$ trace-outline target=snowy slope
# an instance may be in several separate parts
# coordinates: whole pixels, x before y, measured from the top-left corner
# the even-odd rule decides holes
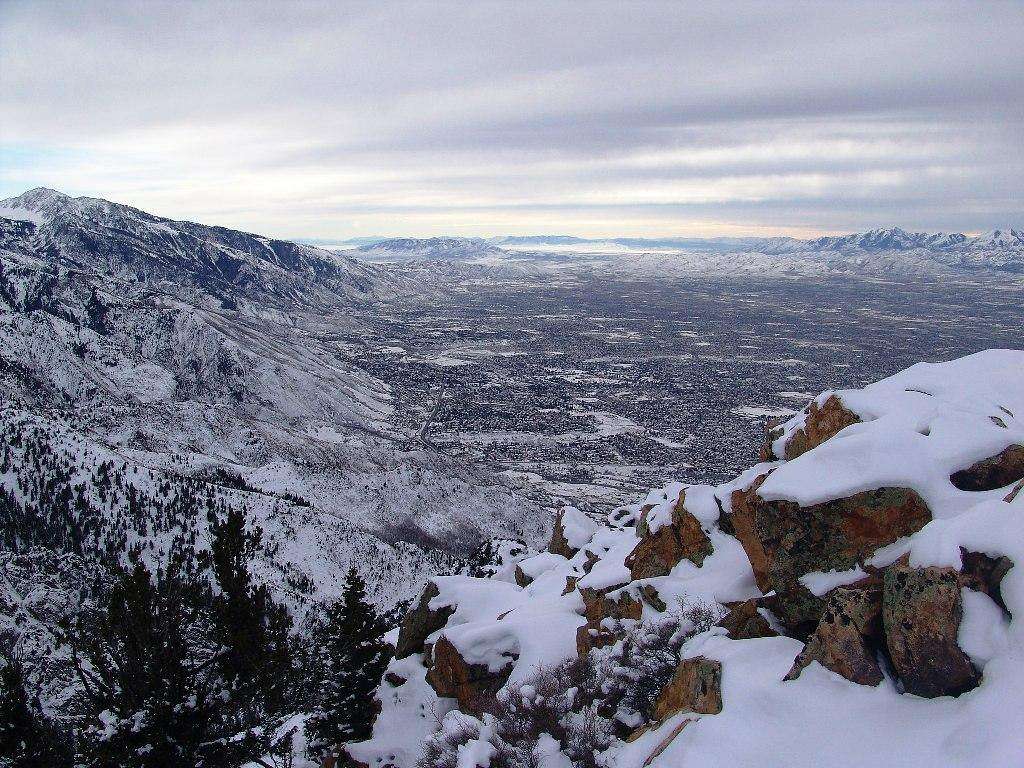
[[[1024,424],[1024,351],[992,350],[946,363],[920,364],[861,390],[830,391],[770,434],[766,452],[791,458],[761,463],[720,487],[669,485],[602,521],[561,521],[548,552],[519,562],[515,578],[440,578],[403,626],[398,656],[378,693],[383,707],[372,740],[348,748],[366,766],[440,766],[457,757],[481,767],[512,764],[650,766],[934,766],[1019,765],[1024,754],[1024,624]],[[654,715],[634,709],[635,699],[614,692],[643,690],[651,662],[668,647],[671,659],[656,691]],[[793,608],[813,612],[812,629],[800,629],[784,615]],[[889,507],[884,492],[857,508],[857,494],[894,487],[899,500]],[[805,586],[765,595],[765,578],[782,588],[783,573]],[[702,626],[690,608],[680,613],[676,605],[705,607],[712,619]],[[926,512],[901,536],[901,516]],[[661,575],[652,575],[671,553],[679,555]],[[780,549],[771,548],[793,532],[803,531]],[[904,590],[916,578],[926,585],[922,591]],[[847,558],[841,569],[826,568],[830,560]],[[857,555],[838,554],[855,540]],[[753,508],[757,527],[745,527]],[[588,683],[581,667],[599,678]],[[805,667],[793,663],[810,652]]]

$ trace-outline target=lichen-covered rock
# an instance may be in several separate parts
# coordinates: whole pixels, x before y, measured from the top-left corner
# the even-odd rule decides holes
[[[642,603],[627,592],[621,592],[613,598],[607,594],[608,590],[598,590],[583,587],[580,591],[584,604],[584,614],[588,622],[577,629],[576,640],[577,652],[582,658],[593,648],[598,648],[613,643],[619,635],[609,630],[605,623],[605,619],[612,619],[614,624],[624,619],[640,620],[643,608]]]
[[[486,664],[469,664],[450,641],[443,634],[433,646],[432,662],[426,676],[427,681],[440,698],[457,698],[461,711],[479,715],[481,699],[495,694],[507,681],[512,670],[515,659],[510,657],[508,664],[496,672],[490,670]]]
[[[1024,445],[1012,444],[998,454],[981,460],[964,469],[950,475],[950,482],[960,490],[980,492],[1003,488],[1024,478]]]
[[[679,712],[693,712],[703,714],[718,714],[722,709],[721,676],[722,669],[720,661],[699,657],[696,657],[680,661],[670,681],[662,690],[655,701],[652,714],[653,718],[656,722],[662,722],[668,717]]]
[[[747,554],[760,590],[783,591],[801,575],[812,572],[851,569],[882,547],[919,530],[932,519],[930,510],[921,497],[912,489],[884,487],[805,507],[791,501],[780,500],[766,501],[757,494],[757,487],[733,495],[733,522],[739,539]]]
[[[837,587],[828,594],[817,626],[786,676],[786,680],[796,679],[807,665],[816,661],[826,668],[857,684],[877,686],[884,678],[875,656],[874,647],[881,634],[881,611],[882,591],[880,579],[876,576],[862,586]]]
[[[432,610],[428,604],[441,593],[434,582],[429,582],[415,608],[406,615],[400,627],[399,634],[396,644],[395,657],[401,659],[424,650],[424,642],[429,635],[445,626],[448,619],[455,611],[455,606],[445,606]]]
[[[887,568],[884,577],[883,606],[883,623],[886,643],[894,669],[899,676],[906,692],[929,698],[947,695],[958,695],[977,686],[980,679],[969,658],[958,646],[957,639],[962,613],[961,580],[957,570],[942,567],[910,568],[904,560]]]
[[[668,575],[676,564],[686,558],[698,566],[714,551],[711,542],[698,521],[685,507],[685,488],[680,494],[672,510],[671,523],[651,532],[645,521],[643,529],[646,533],[624,562],[629,567],[633,580]]]
[[[759,611],[757,601],[752,599],[728,605],[729,611],[716,625],[725,628],[729,637],[735,640],[751,639],[778,636],[767,620]]]
[[[785,443],[781,456],[776,456],[772,446],[775,441],[784,434],[782,426],[768,428],[765,444],[761,452],[761,461],[771,461],[781,458],[791,460],[827,441],[843,429],[862,420],[859,416],[846,408],[837,394],[831,394],[819,408],[817,401],[813,401],[805,411],[804,422],[802,426],[793,432]]]

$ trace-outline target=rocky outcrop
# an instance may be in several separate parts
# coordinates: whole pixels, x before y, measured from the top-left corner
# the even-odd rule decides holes
[[[979,677],[970,660],[956,643],[962,614],[961,577],[953,568],[930,567],[918,569],[909,567],[904,560],[894,564],[885,571],[882,614],[886,643],[893,667],[903,683],[906,692],[929,698],[947,695],[957,695],[978,686]]]
[[[880,578],[875,576],[862,585],[836,588],[828,594],[817,627],[808,640],[785,679],[796,679],[807,665],[816,661],[826,668],[858,684],[876,686],[883,680],[883,674],[876,659],[875,648],[881,635],[881,615],[882,587]]]
[[[591,649],[603,647],[612,643],[618,638],[618,634],[603,624],[607,618],[616,622],[626,619],[640,620],[642,614],[643,604],[627,592],[621,592],[615,597],[608,596],[608,590],[597,590],[590,588],[582,588],[580,593],[584,603],[584,612],[587,622],[578,628],[576,638],[577,652],[581,657],[586,655]]]
[[[445,606],[432,610],[428,604],[441,593],[435,583],[429,581],[415,608],[408,613],[401,624],[395,650],[395,657],[400,659],[423,651],[426,638],[435,631],[442,629],[455,610],[455,606]]]
[[[726,629],[728,635],[731,639],[738,640],[778,636],[767,620],[759,611],[757,601],[752,599],[728,605],[729,612],[715,625]]]
[[[482,700],[495,694],[507,681],[514,664],[514,658],[510,658],[509,663],[497,672],[492,672],[487,665],[468,663],[450,641],[443,634],[433,646],[432,662],[426,676],[427,681],[440,698],[457,698],[460,710],[468,713],[479,714]]]
[[[804,425],[796,430],[785,443],[782,456],[775,456],[772,443],[784,434],[781,426],[769,429],[766,436],[766,441],[761,453],[761,461],[773,461],[779,459],[791,460],[825,442],[846,427],[861,421],[859,416],[845,407],[837,394],[831,394],[819,408],[817,401],[813,401],[805,411]]]
[[[693,712],[703,714],[718,714],[722,709],[721,675],[722,671],[721,662],[703,657],[695,657],[680,661],[671,679],[659,694],[654,703],[652,717],[654,721],[661,722],[672,715],[681,712]]]
[[[991,491],[1008,486],[1024,478],[1024,445],[1012,444],[998,454],[981,460],[964,469],[950,475],[950,481],[956,488],[966,491]]]
[[[766,501],[756,493],[764,480],[760,479],[746,491],[735,491],[732,498],[732,519],[736,534],[748,556],[759,588],[763,591],[776,591],[774,611],[799,617],[800,623],[817,620],[814,615],[822,606],[798,581],[800,576],[810,572],[851,569],[882,547],[921,529],[932,517],[927,505],[915,491],[905,488],[881,488],[805,507],[791,501]]]
[[[585,546],[591,534],[596,530],[597,524],[581,512],[573,507],[564,507],[557,512],[554,523],[551,538],[547,549],[550,553],[561,555],[570,559]]]
[[[668,575],[676,564],[686,559],[698,566],[714,551],[711,542],[698,521],[685,507],[685,488],[680,494],[672,510],[670,524],[664,525],[652,533],[647,520],[648,510],[642,515],[638,530],[641,540],[626,559],[624,564],[629,567],[633,580]]]

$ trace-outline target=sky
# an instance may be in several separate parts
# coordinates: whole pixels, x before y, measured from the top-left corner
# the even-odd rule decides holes
[[[974,232],[1006,226],[1024,228],[1024,0],[977,2],[667,2],[361,3],[136,1],[128,3],[0,0],[0,199],[39,185],[127,203],[157,214],[291,238],[527,234],[634,236],[817,235],[883,227]]]

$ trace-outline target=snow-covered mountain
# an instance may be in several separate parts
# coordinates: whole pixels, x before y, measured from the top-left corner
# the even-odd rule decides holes
[[[976,278],[1016,279],[1024,273],[1024,233],[1007,228],[972,237],[959,233],[911,233],[896,227],[853,234],[804,240],[789,237],[693,238],[624,238],[590,239],[567,236],[507,236],[488,240],[449,238],[387,240],[350,251],[359,260],[387,262],[460,263],[525,270],[535,273],[550,272],[642,277],[704,274],[715,275],[749,275],[926,278],[960,275]]]
[[[23,514],[38,510],[38,495],[65,500],[46,513],[68,526],[81,514],[90,515],[88,548],[115,556],[136,540],[147,541],[158,551],[165,535],[190,531],[202,541],[206,520],[159,511],[159,526],[115,495],[78,509],[79,478],[103,475],[132,490],[136,504],[163,504],[167,494],[208,495],[219,503],[242,504],[268,534],[263,574],[292,604],[333,595],[350,563],[363,568],[375,600],[387,607],[412,594],[426,573],[449,567],[486,533],[528,537],[543,525],[548,513],[511,492],[500,478],[429,449],[395,418],[393,388],[358,365],[366,331],[356,314],[388,302],[430,296],[423,285],[325,250],[227,229],[164,219],[124,205],[37,189],[0,203],[0,422],[10,454],[0,471],[0,483]]]
[[[351,756],[369,768],[532,765],[674,768],[678,766],[865,766],[880,761],[907,766],[1019,765],[1024,748],[1020,724],[1024,718],[1024,571],[1024,351],[991,350],[945,363],[918,365],[861,389],[823,392],[800,413],[768,432],[760,461],[729,482],[714,486],[673,483],[599,520],[567,506],[556,521],[547,552],[520,554],[487,578],[434,578],[395,636],[396,653],[377,693],[382,706],[371,740],[347,746]]]
[[[362,246],[356,249],[355,254],[358,258],[369,261],[395,262],[418,261],[472,261],[499,258],[507,255],[505,251],[486,240],[479,238],[465,238],[436,237],[423,239],[411,238],[399,238],[389,239]]]

